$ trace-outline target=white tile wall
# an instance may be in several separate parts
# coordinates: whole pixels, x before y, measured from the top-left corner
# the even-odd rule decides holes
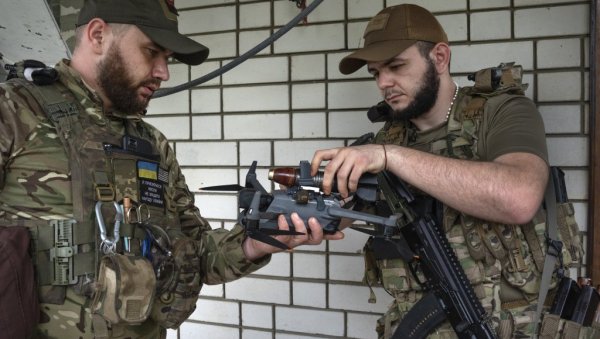
[[[327,299],[326,294],[326,283],[314,283],[310,282],[294,281],[293,284],[293,304],[299,306],[305,306],[314,307],[325,308]]]
[[[270,12],[270,3],[259,3],[257,4],[248,4],[240,6],[239,24],[240,28],[245,28],[268,27],[270,24],[270,16],[264,14]]]
[[[191,113],[217,113],[221,111],[221,90],[217,88],[199,88],[191,91]]]
[[[223,75],[223,85],[233,85],[254,83],[277,82],[283,82],[288,80],[288,59],[285,57],[269,57],[265,58],[259,58],[249,59]]]
[[[551,164],[565,167],[569,197],[573,200],[580,229],[587,231],[588,168],[589,80],[589,13],[591,1],[569,0],[385,0],[326,0],[308,18],[308,24],[300,24],[278,40],[239,66],[190,90],[151,101],[147,119],[170,138],[190,188],[196,195],[196,204],[214,227],[231,228],[238,216],[236,192],[199,192],[201,186],[238,183],[244,184],[247,170],[253,160],[258,160],[257,179],[268,189],[275,188],[266,176],[270,166],[297,166],[300,160],[310,160],[316,149],[344,146],[361,134],[378,130],[382,124],[371,124],[366,117],[366,109],[381,100],[380,92],[364,67],[353,75],[342,75],[338,69],[340,59],[363,44],[362,35],[368,19],[384,7],[402,3],[416,3],[432,10],[446,30],[452,49],[451,71],[461,86],[470,85],[466,78],[469,73],[507,61],[515,61],[525,68],[524,82],[530,83],[526,95],[536,101],[545,123]],[[259,339],[266,338],[376,338],[374,331],[376,319],[386,310],[391,298],[381,287],[374,287],[377,303],[368,304],[370,290],[361,283],[363,268],[361,252],[368,235],[347,229],[344,240],[325,242],[317,246],[304,246],[291,253],[276,253],[268,265],[250,276],[229,283],[203,287],[196,313],[178,331],[169,331],[169,338],[196,338],[200,332],[203,337]],[[293,2],[286,0],[203,0],[179,0],[181,31],[211,48],[209,60],[196,68],[173,62],[170,68],[171,79],[162,86],[170,87],[205,75],[229,63],[261,42],[300,12]]]
[[[239,324],[239,320],[240,306],[238,302],[234,302],[218,300],[202,299],[196,303],[197,308],[192,314],[189,319],[203,321],[216,322],[233,325]]]
[[[554,101],[577,100],[581,98],[582,90],[581,73],[574,71],[571,72],[542,73],[538,75],[538,99],[541,101]]]
[[[545,36],[561,36],[573,34],[586,34],[589,30],[589,5],[580,5],[547,7],[517,10],[514,15],[515,25],[515,37],[519,38]]]
[[[260,305],[248,303],[242,303],[242,324],[245,326],[267,328],[271,328],[273,323],[271,313],[272,315],[272,306],[264,305]]]
[[[562,39],[542,40],[537,43],[537,62],[538,68],[574,67],[581,65],[581,58],[580,56],[581,50],[580,46],[581,42],[579,38],[574,38],[570,39]]]
[[[505,39],[510,38],[511,32],[511,22],[510,20],[511,12],[506,10],[499,11],[481,12],[471,14],[470,18],[471,30],[471,38],[476,41],[479,40],[484,40]]]
[[[263,86],[243,87],[232,87],[223,89],[223,101],[224,111],[228,112],[243,111],[257,111],[280,110],[285,110],[289,108],[289,94],[287,85],[261,85]]]
[[[339,336],[344,335],[344,316],[342,312],[330,311],[323,311],[312,309],[299,308],[281,307],[276,307],[276,328],[282,330],[298,332],[308,334],[317,334]]]

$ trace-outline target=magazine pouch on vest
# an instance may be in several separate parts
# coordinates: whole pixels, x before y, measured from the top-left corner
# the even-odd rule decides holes
[[[0,338],[27,338],[38,322],[40,313],[37,295],[37,287],[34,276],[34,269],[30,253],[30,237],[28,229],[22,226],[14,226],[8,227],[0,226]]]
[[[150,313],[152,302],[154,297],[156,281],[152,265],[147,259],[139,256],[115,254],[105,255],[101,260],[96,289],[91,309],[93,313],[101,315],[109,324],[138,324],[146,320]]]
[[[483,293],[479,297],[485,305],[494,305],[499,312],[507,312],[536,303],[540,289],[540,284],[548,243],[545,212],[542,206],[531,222],[523,225],[499,225],[474,218],[448,207],[444,209],[443,224],[448,236],[460,239],[465,248],[461,253],[478,263],[476,267],[485,267],[485,270],[472,270],[473,274],[469,278],[476,291],[480,290],[476,284],[488,281],[493,277],[498,291],[495,295]],[[477,141],[485,114],[496,112],[503,103],[513,95],[523,96],[528,85],[522,83],[522,67],[511,62],[480,70],[468,76],[476,84],[472,86],[460,88],[457,102],[449,117],[446,137],[431,141],[429,152],[443,156],[476,161],[479,157]],[[367,260],[364,280],[370,285],[381,284],[396,298],[396,309],[389,311],[380,321],[381,333],[389,327],[420,298],[419,286],[407,273],[409,268],[399,260]],[[579,266],[582,259],[582,242],[574,216],[573,206],[567,199],[563,181],[558,189],[565,196],[557,199],[558,240],[564,244],[561,251],[562,263],[555,265],[566,268]],[[409,146],[413,132],[411,124],[389,119],[389,109],[382,102],[373,107],[369,115],[371,121],[387,121],[373,142],[379,144],[395,144]],[[528,316],[512,316],[500,319],[499,328],[508,329],[499,334],[507,339],[535,320]],[[368,243],[364,250],[366,258],[373,258],[373,248]],[[553,279],[549,286],[551,290],[557,285],[558,279]],[[476,276],[479,271],[486,276]]]
[[[200,260],[197,254],[197,242],[187,237],[175,234],[170,234],[172,241],[171,257],[173,261],[173,267],[172,277],[174,278],[164,282],[158,292],[153,306],[151,315],[152,319],[162,326],[168,328],[177,328],[192,314],[196,307],[196,302],[202,286],[200,274]]]

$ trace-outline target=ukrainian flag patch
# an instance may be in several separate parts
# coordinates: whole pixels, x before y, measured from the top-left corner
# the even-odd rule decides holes
[[[137,165],[138,169],[138,177],[153,180],[157,180],[158,176],[158,165],[159,164],[150,162],[142,161],[138,161]]]

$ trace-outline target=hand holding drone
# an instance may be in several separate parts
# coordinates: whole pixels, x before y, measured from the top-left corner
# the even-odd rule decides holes
[[[238,222],[244,226],[249,237],[282,249],[290,249],[271,235],[299,235],[304,234],[293,230],[279,230],[277,222],[278,215],[284,215],[289,225],[292,225],[291,214],[296,212],[307,225],[309,218],[313,217],[317,219],[325,234],[333,234],[338,230],[338,226],[342,218],[348,218],[386,226],[396,226],[396,216],[384,217],[350,210],[342,207],[341,197],[336,192],[326,196],[320,190],[322,175],[321,171],[314,177],[310,175],[310,163],[302,160],[298,168],[288,167],[274,168],[269,171],[269,179],[277,183],[288,186],[284,189],[278,189],[268,193],[256,178],[256,161],[254,161],[247,174],[245,187],[236,186],[239,190],[238,199],[240,211]],[[362,199],[368,201],[374,201],[377,193],[377,177],[373,175],[364,175],[359,182],[359,188],[355,194]],[[217,186],[203,189],[222,189],[227,186]]]

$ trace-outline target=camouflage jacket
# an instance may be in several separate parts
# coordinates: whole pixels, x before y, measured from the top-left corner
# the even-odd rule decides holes
[[[78,213],[74,207],[73,186],[73,168],[55,125],[48,117],[36,98],[22,81],[10,81],[0,84],[0,218],[5,224],[21,220],[40,220],[73,219]],[[141,113],[126,114],[121,112],[104,112],[99,96],[85,85],[77,72],[69,66],[69,60],[63,60],[55,66],[60,78],[55,85],[67,90],[70,100],[78,102],[80,109],[76,112],[107,132],[107,140],[118,140],[127,133],[143,136],[158,151],[160,167],[167,172],[169,185],[164,190],[166,216],[162,217],[165,222],[159,226],[178,229],[186,236],[196,241],[195,248],[201,279],[198,283],[217,284],[234,280],[254,271],[268,263],[270,255],[256,262],[248,261],[245,257],[241,245],[245,237],[243,229],[239,224],[231,231],[220,229],[212,230],[209,224],[201,215],[194,203],[194,195],[189,191],[174,151],[170,146],[166,138],[158,129],[143,121]],[[93,186],[88,183],[91,179],[84,176],[82,195],[93,197]],[[86,218],[93,215],[93,211],[84,211]],[[96,161],[109,163],[103,156]],[[117,194],[115,201],[123,197]],[[67,291],[67,301],[71,292]]]

